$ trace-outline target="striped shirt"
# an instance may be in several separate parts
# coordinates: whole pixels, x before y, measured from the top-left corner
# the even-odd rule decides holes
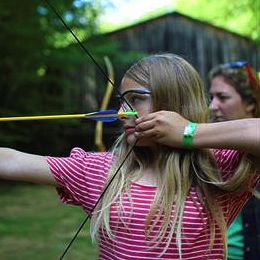
[[[176,244],[176,240],[174,236],[170,245],[164,254],[160,255],[167,244],[163,241],[159,244],[155,246],[150,244],[148,240],[153,238],[153,233],[147,238],[144,233],[145,229],[145,221],[157,188],[133,183],[131,186],[131,192],[133,209],[130,207],[130,203],[126,196],[123,202],[123,213],[118,217],[117,205],[112,205],[110,215],[110,225],[114,236],[111,240],[104,234],[100,232],[99,237],[99,260],[123,260],[132,259],[137,260],[174,259],[180,259],[179,253]],[[71,152],[70,156],[61,158],[53,157],[47,157],[47,161],[52,172],[59,185],[58,191],[62,202],[68,204],[81,205],[86,212],[90,212],[101,194],[101,190],[105,183],[108,171],[113,163],[113,158],[111,154],[107,152],[102,153],[92,152],[86,152],[79,148],[74,148]],[[223,244],[221,238],[220,230],[216,227],[216,234],[213,248],[209,253],[209,221],[203,203],[199,198],[197,193],[195,187],[191,187],[189,194],[186,199],[184,213],[182,223],[182,254],[181,258],[184,260],[203,260],[207,259],[212,260],[223,260]],[[241,209],[250,196],[249,193],[244,192],[239,194],[221,196],[220,199],[226,221],[229,225]],[[216,150],[215,157],[223,175],[223,179],[228,179],[237,166],[239,161],[239,152],[228,150]],[[256,177],[252,185],[256,185]],[[155,228],[158,230],[159,222]]]

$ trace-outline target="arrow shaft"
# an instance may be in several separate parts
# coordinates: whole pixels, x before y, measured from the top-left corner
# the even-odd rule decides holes
[[[18,121],[35,120],[44,120],[61,119],[67,119],[78,118],[82,118],[86,117],[86,114],[72,114],[70,115],[56,115],[38,116],[31,116],[13,117],[4,117],[0,118],[0,121]]]
[[[63,119],[83,118],[88,119],[96,119],[101,118],[99,119],[106,118],[116,118],[116,119],[120,116],[125,116],[129,117],[132,116],[137,115],[137,112],[133,111],[125,111],[127,112],[111,113],[107,113],[95,112],[87,114],[78,114],[60,115],[56,115],[36,116],[32,116],[12,117],[4,117],[0,118],[0,122],[3,121],[18,121],[37,120],[44,120]]]

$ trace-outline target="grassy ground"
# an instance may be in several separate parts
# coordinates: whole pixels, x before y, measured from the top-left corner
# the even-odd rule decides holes
[[[0,259],[9,260],[55,260],[59,259],[78,228],[86,216],[80,207],[63,205],[59,200],[55,190],[50,187],[28,184],[21,184],[9,182],[4,182],[0,181]],[[93,245],[89,237],[89,223],[88,221],[80,233],[63,259],[66,260],[88,260],[97,259],[97,246]]]

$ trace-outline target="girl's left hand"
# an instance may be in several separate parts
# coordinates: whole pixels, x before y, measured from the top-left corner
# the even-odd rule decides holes
[[[183,134],[184,129],[188,122],[189,121],[176,113],[171,111],[159,111],[157,112],[151,113],[146,116],[143,116],[136,119],[135,137],[138,139],[148,139],[153,142],[158,143],[169,146],[178,148],[182,148],[183,146],[182,142]]]

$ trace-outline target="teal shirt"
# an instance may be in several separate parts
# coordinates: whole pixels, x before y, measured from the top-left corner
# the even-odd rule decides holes
[[[229,228],[228,229],[228,260],[243,260],[244,258],[244,242],[243,229],[242,218],[242,214],[240,213],[231,224]]]

